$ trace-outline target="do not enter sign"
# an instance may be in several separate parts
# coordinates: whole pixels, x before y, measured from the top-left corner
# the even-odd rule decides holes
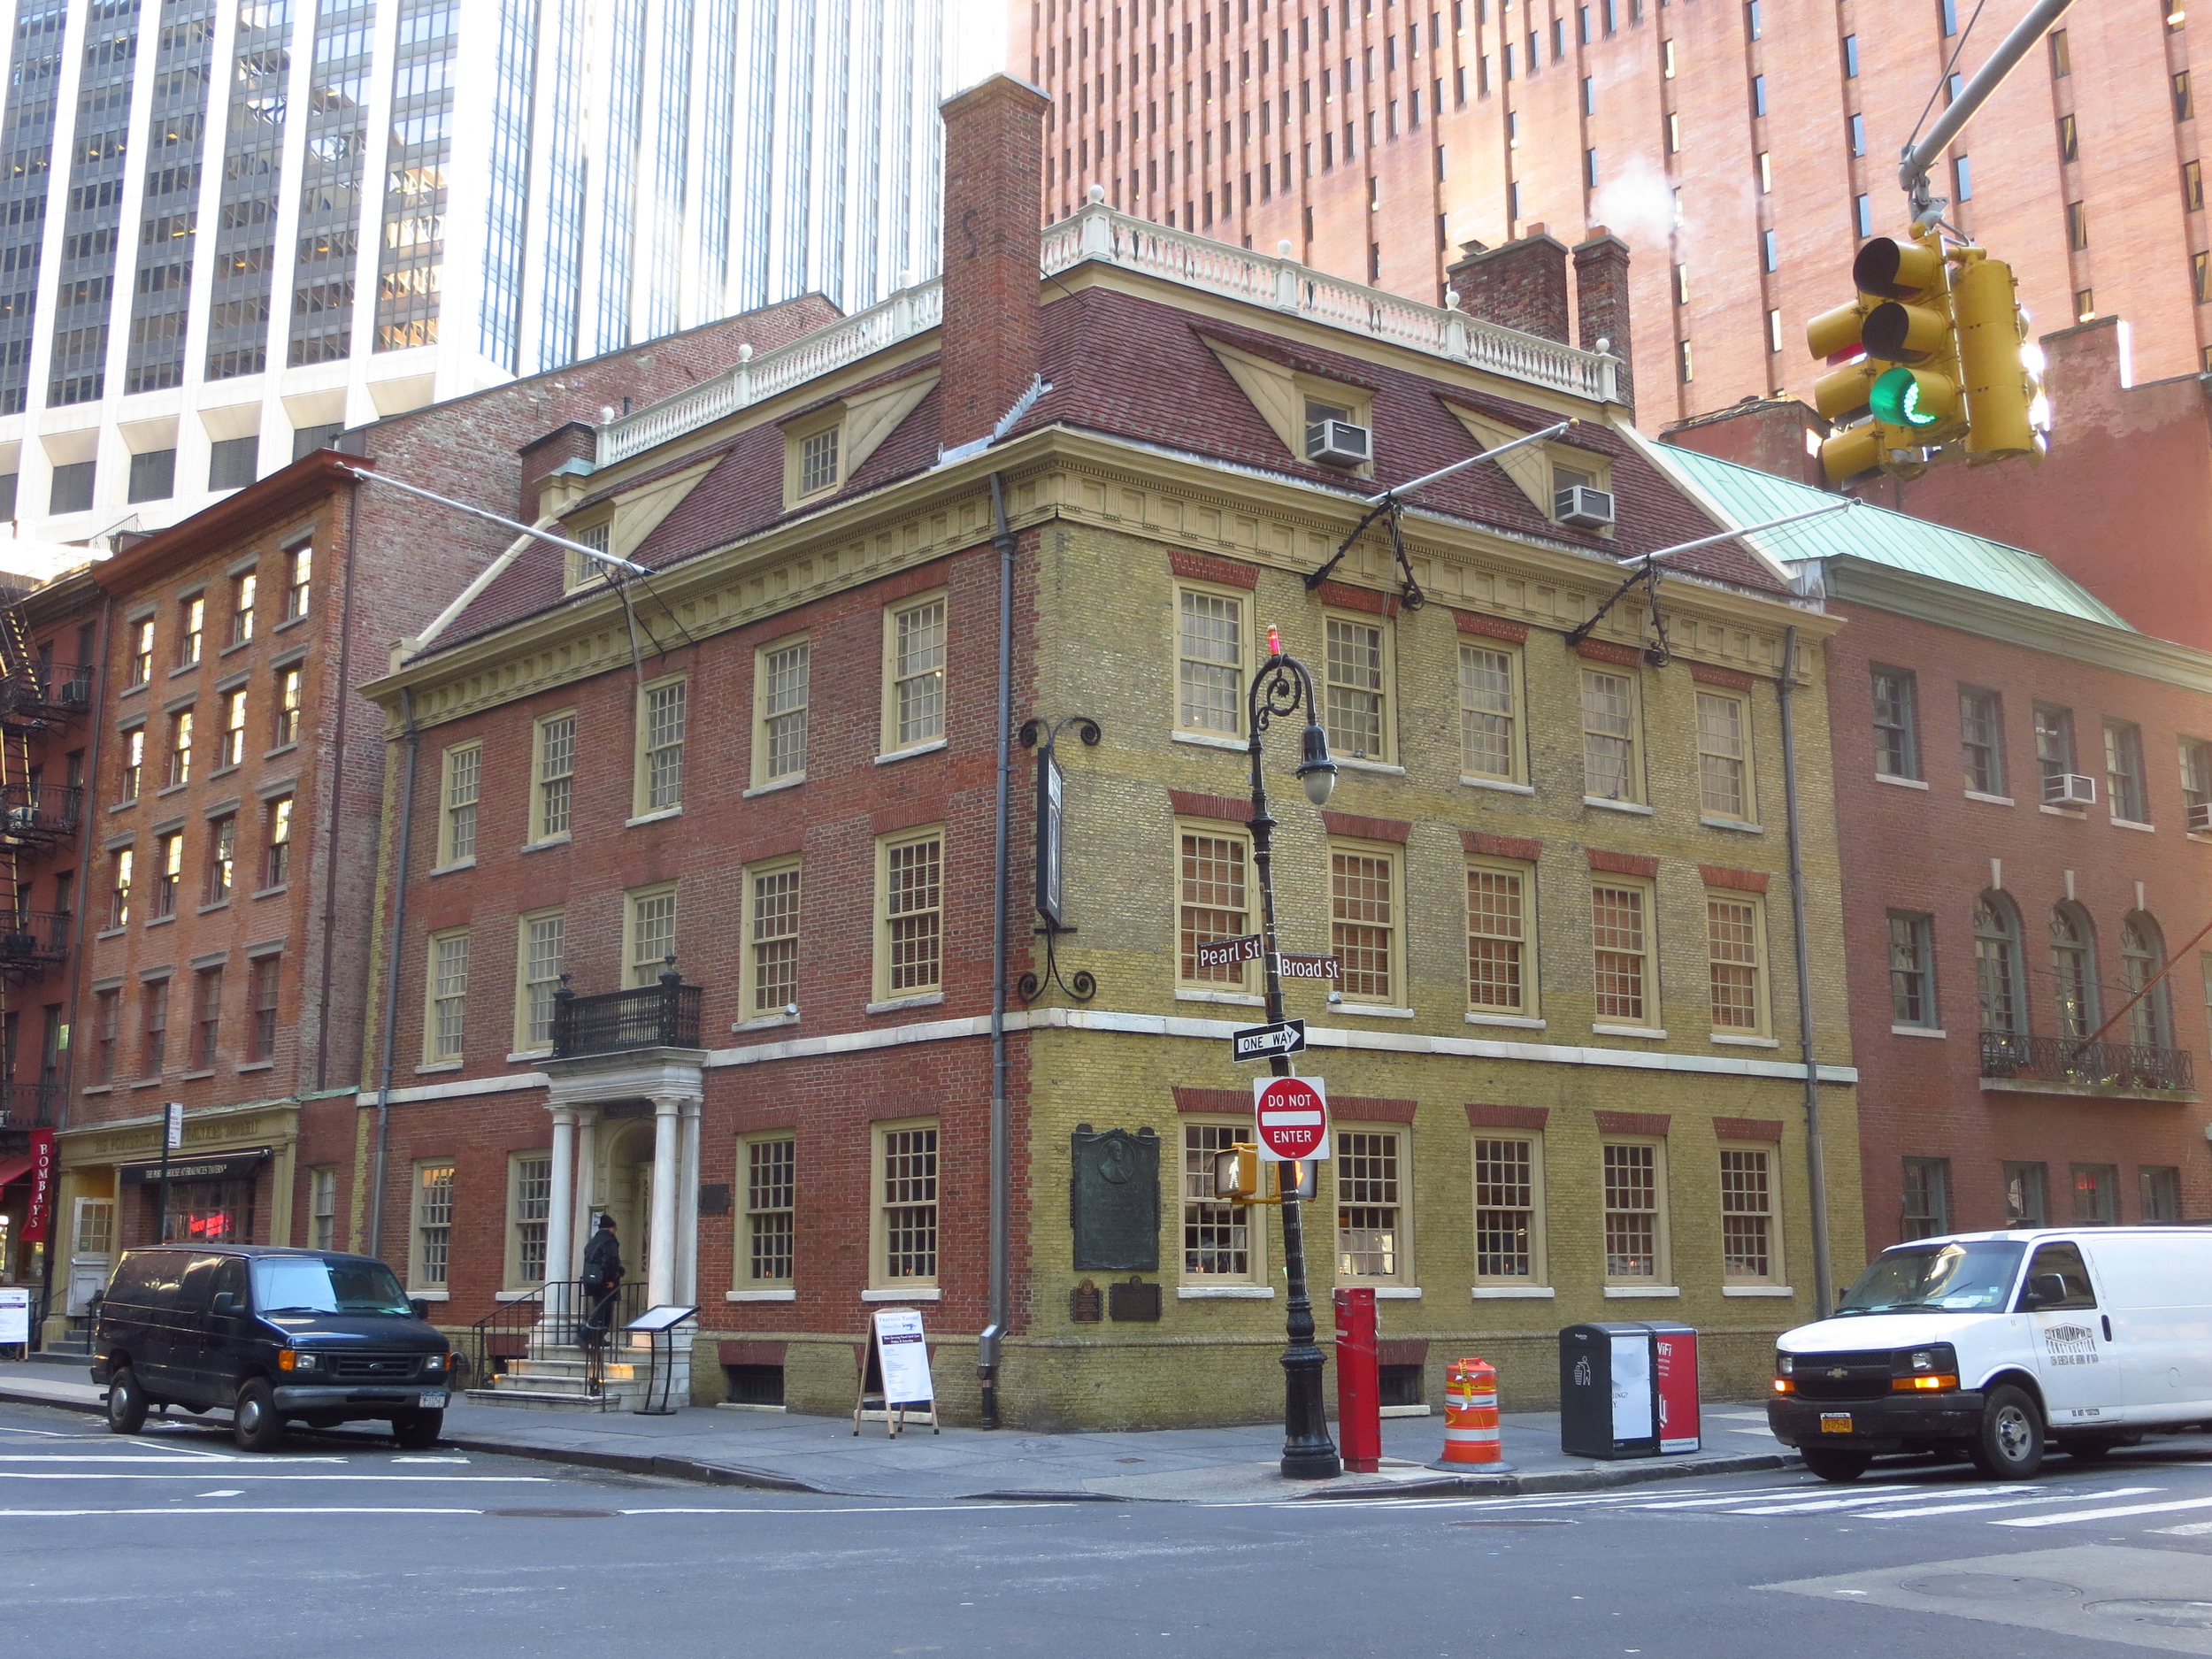
[[[1259,1159],[1263,1161],[1289,1162],[1326,1159],[1330,1155],[1325,1087],[1320,1079],[1271,1078],[1254,1079]]]

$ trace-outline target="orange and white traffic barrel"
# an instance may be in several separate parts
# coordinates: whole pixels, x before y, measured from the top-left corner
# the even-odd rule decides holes
[[[1502,1459],[1495,1369],[1479,1358],[1456,1360],[1448,1367],[1445,1399],[1445,1443],[1442,1464],[1470,1467],[1479,1472],[1505,1472],[1509,1467]]]

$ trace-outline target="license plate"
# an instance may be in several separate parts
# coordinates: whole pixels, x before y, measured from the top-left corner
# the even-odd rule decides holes
[[[1847,1434],[1854,1432],[1853,1417],[1848,1413],[1822,1413],[1820,1420],[1820,1426],[1822,1433]]]
[[[422,1393],[419,1397],[419,1408],[423,1409],[443,1409],[447,1405],[448,1396],[444,1391]],[[1847,1430],[1848,1423],[1847,1418],[1845,1425]]]

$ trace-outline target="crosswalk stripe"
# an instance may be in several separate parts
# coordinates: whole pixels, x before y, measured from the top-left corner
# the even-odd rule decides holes
[[[1983,1511],[1991,1509],[2079,1501],[2085,1498],[2103,1499],[2138,1495],[2162,1491],[2162,1486],[2124,1487],[2093,1494],[2071,1493],[1989,1499],[1978,1502],[1867,1511],[1867,1519],[1912,1518]]]
[[[2139,1515],[2212,1508],[2212,1497],[2106,1508],[2053,1515],[2011,1518],[1988,1523],[1993,1525],[2021,1527],[2042,1527],[2090,1520],[2126,1517]]]
[[[1784,1504],[1771,1504],[1731,1509],[1724,1512],[1741,1515],[1781,1515],[1823,1512],[1860,1508],[1899,1502],[1894,1493],[1879,1495],[1859,1495]],[[1950,1498],[1965,1498],[2017,1494],[2023,1489],[2017,1486],[1965,1488],[1946,1491],[1941,1495]]]
[[[472,1516],[484,1514],[482,1509],[469,1508],[340,1506],[320,1507],[245,1507],[226,1505],[204,1508],[169,1506],[151,1508],[39,1509],[0,1509],[0,1518],[48,1518],[117,1516],[120,1517],[286,1516],[323,1515],[412,1516],[439,1515]]]
[[[1636,1508],[1660,1510],[1721,1506],[1742,1502],[1747,1500],[1787,1495],[1818,1489],[1801,1486],[1768,1492],[1734,1492],[1723,1496],[1710,1496],[1690,1499],[1639,1502]],[[1927,1489],[1922,1486],[1898,1485],[1898,1486],[1859,1487],[1860,1501],[1882,1501],[1870,1498],[1864,1494],[1886,1493],[1901,1501]]]
[[[2193,1537],[2212,1534],[2212,1523],[2196,1523],[2172,1527],[2150,1529],[2154,1535]]]
[[[556,1478],[549,1477],[327,1473],[301,1474],[266,1474],[228,1468],[214,1478],[254,1479],[258,1482],[311,1481],[321,1482],[455,1483],[502,1484],[550,1484]],[[58,1481],[196,1481],[211,1476],[171,1472],[138,1474],[123,1471],[70,1472],[0,1470],[0,1480]]]

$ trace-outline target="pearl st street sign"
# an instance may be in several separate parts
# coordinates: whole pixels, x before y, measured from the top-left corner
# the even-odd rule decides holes
[[[1233,967],[1246,962],[1261,960],[1264,954],[1263,935],[1256,933],[1239,937],[1200,943],[1194,948],[1195,965],[1202,971]]]
[[[1269,1078],[1254,1079],[1258,1156],[1261,1162],[1295,1162],[1321,1160],[1330,1157],[1329,1132],[1325,1085],[1318,1078]]]
[[[1238,1062],[1264,1060],[1278,1055],[1302,1053],[1306,1048],[1304,1021],[1289,1020],[1276,1024],[1236,1029],[1232,1033],[1233,1059]]]

